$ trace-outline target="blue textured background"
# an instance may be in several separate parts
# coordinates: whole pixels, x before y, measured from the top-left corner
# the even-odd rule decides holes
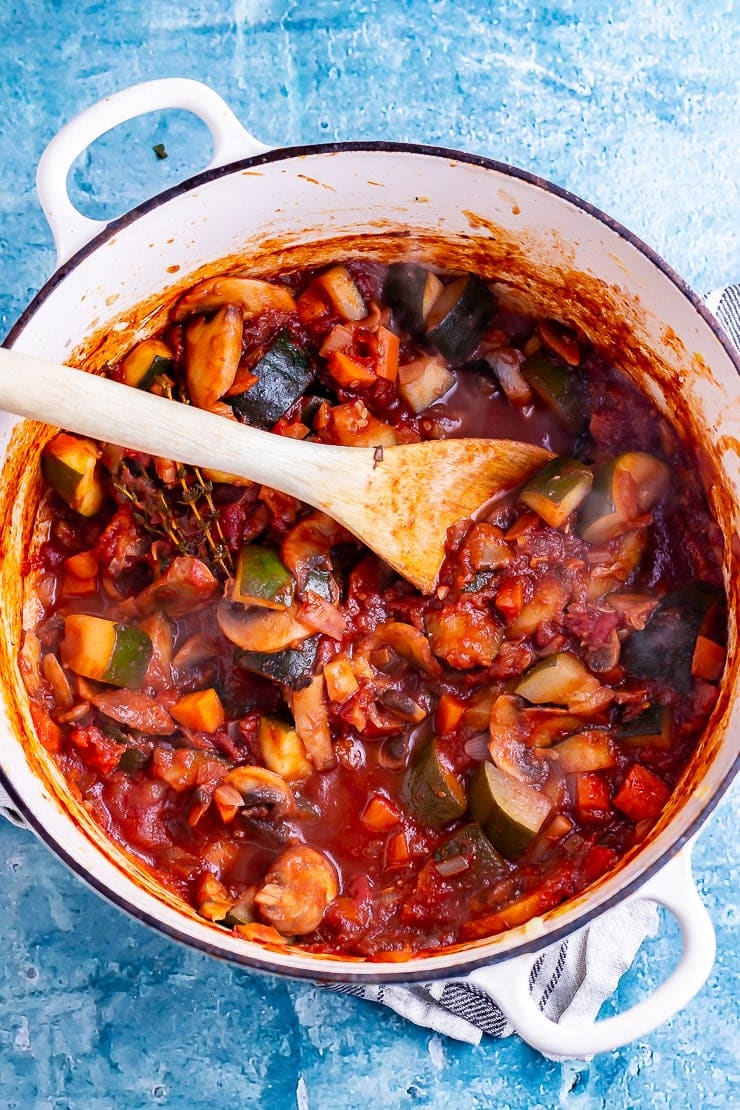
[[[290,3],[285,0],[109,1],[2,0],[0,11],[0,329],[3,333],[54,268],[51,238],[35,199],[32,179],[41,150],[57,129],[91,102],[128,84],[158,76],[188,75],[211,83],[263,141],[273,144],[376,138],[435,142],[493,156],[546,176],[608,211],[654,246],[700,292],[740,277],[740,146],[737,73],[740,27],[731,0],[623,0],[480,3],[422,0]],[[28,833],[0,826],[0,1107],[297,1107],[301,1109],[372,1107],[728,1107],[740,1101],[736,1066],[737,996],[732,869],[737,859],[738,804],[727,798],[694,853],[698,882],[718,932],[719,953],[714,973],[697,998],[669,1024],[638,1043],[588,1063],[551,1064],[514,1038],[474,1048],[438,1038],[374,1007],[303,985],[244,973],[176,947],[128,920],[82,887]],[[204,127],[183,113],[150,116],[117,130],[82,156],[69,179],[74,198],[90,216],[112,216],[206,164],[210,144]],[[677,931],[670,921],[619,986],[617,1005],[634,1001],[664,976],[674,963]],[[157,162],[151,146],[163,141],[170,158]]]

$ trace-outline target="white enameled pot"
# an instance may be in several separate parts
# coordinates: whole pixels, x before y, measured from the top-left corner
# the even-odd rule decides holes
[[[589,1055],[640,1038],[679,1010],[705,982],[714,960],[714,931],[691,879],[688,844],[733,777],[740,712],[737,695],[740,488],[739,471],[738,357],[710,314],[670,268],[627,230],[580,200],[529,174],[489,160],[435,148],[382,143],[335,144],[271,151],[250,136],[211,88],[174,78],[136,86],[102,101],[75,119],[50,143],[38,167],[38,192],[58,247],[58,269],[15,325],[5,344],[37,356],[100,368],[120,344],[152,332],[183,285],[232,265],[258,272],[363,252],[386,260],[408,254],[453,268],[472,269],[517,288],[539,313],[567,319],[620,363],[672,421],[698,443],[701,476],[726,540],[725,573],[730,600],[729,658],[721,694],[705,736],[663,816],[642,846],[580,897],[506,934],[404,963],[365,963],[250,943],[200,919],[105,838],[68,790],[34,727],[17,660],[23,625],[34,617],[22,584],[33,542],[32,519],[38,491],[38,456],[49,430],[0,413],[0,448],[2,455],[0,606],[0,780],[25,823],[81,878],[123,910],[180,942],[249,967],[302,978],[396,982],[465,975],[495,998],[527,1041],[552,1054]],[[624,1014],[585,1027],[555,1025],[541,1014],[528,993],[529,970],[543,947],[588,923],[610,906],[636,896],[665,905],[680,922],[684,946],[676,970],[655,992]],[[129,118],[163,108],[189,109],[206,121],[215,143],[214,161],[206,171],[106,225],[79,215],[67,195],[66,178],[74,159],[100,135]]]

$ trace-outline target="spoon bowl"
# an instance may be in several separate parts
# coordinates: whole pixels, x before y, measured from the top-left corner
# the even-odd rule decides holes
[[[553,455],[538,445],[509,440],[479,439],[438,440],[379,448],[344,447],[292,440],[65,365],[47,362],[3,347],[0,351],[0,406],[11,412],[106,442],[267,485],[306,502],[336,520],[422,592],[433,592],[444,556],[447,531],[452,524],[470,516],[500,493],[513,489]]]

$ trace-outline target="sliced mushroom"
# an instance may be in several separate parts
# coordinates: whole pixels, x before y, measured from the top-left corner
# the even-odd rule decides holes
[[[316,771],[328,771],[336,765],[336,758],[331,738],[326,684],[323,674],[314,675],[308,685],[292,692],[291,705],[294,716],[296,731],[305,748],[307,756]]]
[[[242,352],[243,318],[241,310],[234,305],[226,304],[209,320],[199,318],[188,326],[185,336],[185,358],[188,393],[193,404],[202,409],[211,410],[231,386],[235,378]]]
[[[291,788],[279,774],[257,766],[240,766],[229,772],[223,779],[223,783],[235,788],[243,798],[246,809],[267,811],[271,820],[282,820],[293,816],[296,811],[295,799]]]
[[[318,927],[326,909],[337,896],[339,889],[338,877],[334,866],[325,854],[307,846],[298,844],[287,848],[271,867],[262,886],[255,896],[255,902],[263,918],[282,934],[288,936],[309,934]]]
[[[278,652],[297,644],[314,633],[297,619],[297,607],[293,605],[285,610],[270,610],[257,607],[247,607],[224,600],[219,603],[216,615],[220,627],[224,635],[233,643],[244,650],[268,653]]]
[[[90,700],[101,713],[120,724],[149,735],[168,736],[175,730],[176,724],[166,708],[153,698],[139,691],[131,690],[106,690],[93,696]]]
[[[187,292],[176,305],[173,315],[177,322],[194,313],[208,313],[227,305],[238,306],[245,318],[250,318],[268,310],[285,313],[295,312],[296,305],[292,294],[286,286],[249,278],[220,275],[200,282]]]
[[[391,621],[380,625],[358,645],[353,658],[361,665],[365,661],[373,662],[373,655],[379,648],[390,647],[400,657],[433,677],[440,677],[442,673],[441,664],[434,658],[427,636],[411,625],[403,622]]]

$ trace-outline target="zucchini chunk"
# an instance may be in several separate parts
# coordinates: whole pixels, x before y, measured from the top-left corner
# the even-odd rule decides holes
[[[585,428],[588,417],[585,407],[585,392],[581,375],[577,370],[568,367],[555,358],[540,350],[529,356],[521,366],[521,374],[534,392],[550,411],[561,426],[575,436]]]
[[[710,611],[719,599],[719,593],[711,587],[693,584],[674,591],[664,597],[643,630],[633,631],[623,646],[621,661],[627,673],[638,679],[661,682],[682,693],[690,692],[692,685],[692,664],[697,638]]]
[[[422,356],[398,368],[399,394],[414,414],[421,412],[443,396],[451,388],[455,381],[455,376],[439,356]]]
[[[666,492],[670,482],[670,473],[666,464],[654,456],[644,452],[629,452],[616,457],[596,470],[592,489],[578,514],[577,529],[582,539],[590,543],[601,544],[619,536],[640,524],[639,518],[650,511]]]
[[[650,746],[662,750],[670,749],[672,745],[672,712],[669,706],[655,704],[650,706],[637,716],[627,720],[623,720],[619,728],[618,737],[621,743],[629,748]]]
[[[316,659],[319,637],[315,635],[305,640],[297,647],[275,652],[262,652],[243,650],[236,650],[234,657],[235,663],[252,673],[271,679],[290,689],[296,689],[309,683],[313,674]]]
[[[85,517],[92,517],[101,509],[104,499],[104,486],[98,470],[98,449],[91,440],[76,437],[61,431],[44,448],[41,459],[42,474],[47,482],[73,510]]]
[[[348,269],[343,265],[335,265],[316,278],[315,282],[325,294],[336,313],[346,321],[357,321],[367,316],[367,308],[364,300]]]
[[[488,885],[506,876],[509,872],[509,866],[503,857],[494,847],[477,822],[472,821],[451,834],[435,851],[433,857],[437,871],[444,877],[448,879],[458,875],[468,881],[473,880],[477,886]]]
[[[550,801],[532,785],[525,784],[495,767],[493,763],[486,761],[480,765],[472,783],[470,805],[472,817],[481,827],[496,849],[509,859],[515,861],[524,853],[540,831],[550,815],[552,808]]]
[[[391,307],[395,320],[400,327],[409,330],[418,338],[423,337],[427,318],[433,305],[443,290],[443,285],[437,276],[422,266],[410,263],[399,262],[389,265],[383,289],[383,300]]]
[[[303,742],[292,725],[271,716],[262,716],[259,724],[258,741],[263,763],[271,771],[279,775],[288,783],[302,781],[312,774],[314,768],[307,758]]]
[[[572,458],[556,457],[548,462],[529,479],[520,496],[522,502],[537,513],[548,524],[554,528],[561,528],[572,514],[576,511],[587,496],[593,483],[593,474],[589,467]]]
[[[132,626],[85,614],[71,614],[65,618],[65,631],[60,650],[62,660],[69,669],[81,676],[123,688],[138,689],[145,675],[153,649],[150,637],[140,629]]]
[[[600,771],[614,767],[616,762],[611,747],[609,733],[602,729],[589,729],[568,737],[551,749],[559,756],[561,769],[566,774]]]
[[[483,334],[490,325],[496,306],[495,298],[486,284],[476,275],[468,274],[457,279],[443,289],[433,306],[427,320],[427,339],[449,363],[456,364],[462,362],[469,357],[479,344]]]
[[[126,385],[145,390],[149,390],[159,376],[171,376],[174,366],[173,353],[162,340],[148,339],[139,343],[126,355],[121,364],[122,379]]]
[[[404,783],[404,793],[413,816],[424,825],[437,829],[463,815],[467,807],[467,797],[461,782],[440,760],[437,738],[433,738],[423,747],[407,773]]]
[[[231,596],[233,601],[246,605],[254,605],[268,609],[281,610],[289,608],[293,600],[295,585],[295,580],[274,549],[256,544],[251,544],[242,548],[238,555],[235,576]]]
[[[239,418],[258,428],[269,429],[283,416],[308,389],[317,376],[304,352],[291,341],[288,331],[282,331],[273,344],[262,356],[251,370],[258,380],[245,392],[225,399]]]
[[[514,693],[537,705],[551,704],[564,707],[576,713],[579,709],[595,709],[603,707],[613,699],[613,693],[601,685],[576,656],[568,652],[559,652],[545,658],[529,669],[514,688]]]

